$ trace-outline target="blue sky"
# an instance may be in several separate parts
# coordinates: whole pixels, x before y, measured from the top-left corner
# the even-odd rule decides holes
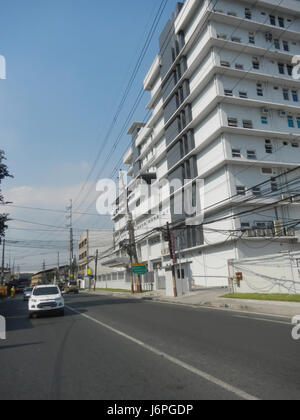
[[[0,54],[6,57],[7,65],[7,80],[0,80],[0,146],[6,151],[9,167],[16,178],[3,184],[3,189],[16,204],[42,206],[57,209],[64,208],[63,188],[66,188],[65,201],[78,192],[89,171],[114,115],[146,37],[160,4],[162,0],[71,0],[2,0],[0,18]],[[95,181],[96,176],[112,143],[116,138],[141,87],[142,82],[148,68],[158,51],[158,35],[175,8],[176,0],[169,0],[158,29],[143,63],[123,112],[91,180]],[[57,215],[17,210],[13,210],[12,215],[21,219],[33,220],[44,223],[61,225],[65,221]],[[109,175],[130,139],[125,135],[117,152],[107,167],[105,175]],[[146,95],[133,119],[137,120],[145,118],[145,105],[150,96]],[[21,233],[12,230],[7,233],[12,238],[21,237]],[[80,228],[89,227],[90,220],[81,219]],[[33,230],[29,235],[34,238],[41,235]],[[104,221],[95,227],[106,227]],[[19,223],[17,227],[33,227]],[[11,249],[12,254],[23,251]],[[17,226],[12,221],[10,227]],[[60,190],[56,197],[56,189]]]

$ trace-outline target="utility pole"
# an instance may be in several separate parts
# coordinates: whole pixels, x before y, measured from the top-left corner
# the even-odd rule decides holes
[[[96,290],[97,277],[98,265],[98,258],[99,252],[97,248],[95,259],[95,268],[94,283],[94,293]]]
[[[127,193],[124,182],[122,172],[120,172],[121,179],[124,193],[125,206],[127,218],[127,229],[129,236],[129,253],[131,264],[130,270],[132,275],[131,280],[131,290],[133,294],[134,292],[134,286],[132,268],[133,262],[138,264],[138,260],[136,244],[134,228],[132,215],[129,208]],[[140,277],[141,276],[137,276],[137,293],[142,293],[142,287]]]
[[[60,283],[60,253],[58,252],[57,268],[57,282]]]
[[[175,240],[174,233],[170,231],[170,226],[168,221],[167,226],[167,235],[169,243],[171,260],[172,260],[172,273],[173,289],[174,297],[177,297],[178,295],[177,291],[176,278],[175,266],[177,263],[176,253],[175,244]]]
[[[73,267],[74,253],[73,234],[73,202],[71,198],[70,203],[70,205],[66,208],[68,213],[65,217],[69,220],[69,224],[67,226],[70,230],[70,235],[69,254],[69,277],[72,278],[74,277],[74,271]]]
[[[43,284],[46,284],[46,272],[45,274],[46,268],[46,264],[44,259],[42,266],[42,272],[43,270],[42,276],[43,280]]]
[[[5,258],[5,239],[3,239],[2,244],[2,260],[1,277],[1,285],[4,285],[4,274]]]

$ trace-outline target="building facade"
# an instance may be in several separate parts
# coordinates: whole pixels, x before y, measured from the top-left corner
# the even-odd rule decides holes
[[[144,80],[144,88],[151,93],[148,108],[153,113],[147,123],[135,122],[129,130],[133,142],[124,157],[124,164],[129,166],[127,187],[128,207],[134,223],[139,261],[147,261],[149,270],[162,282],[171,263],[169,247],[165,239],[165,229],[168,222],[174,235],[177,254],[176,276],[179,281],[187,280],[197,286],[228,286],[229,261],[299,250],[297,222],[300,218],[300,206],[297,194],[299,189],[300,139],[300,79],[297,75],[297,56],[300,52],[300,2],[296,0],[273,1],[269,0],[187,0],[177,4],[176,10],[159,38],[159,52]],[[125,258],[124,241],[128,241],[128,212],[125,194],[121,191],[114,214],[116,255]],[[186,189],[187,193],[183,201],[191,211],[177,209],[177,195]],[[146,199],[139,187],[141,183],[157,187],[155,197],[152,189]]]
[[[94,276],[95,272],[95,260],[97,249],[99,257],[107,250],[113,248],[113,230],[86,230],[80,237],[78,244],[78,253],[79,257],[78,264],[78,277],[83,278],[88,275]],[[98,263],[97,274],[98,276],[104,274],[112,272],[109,268],[103,267],[100,261]]]

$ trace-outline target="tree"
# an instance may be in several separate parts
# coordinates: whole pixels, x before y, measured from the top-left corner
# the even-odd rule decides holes
[[[9,172],[7,165],[3,163],[6,159],[4,151],[0,150],[0,185],[2,181],[3,180],[8,177],[12,177]],[[0,238],[4,236],[6,227],[8,226],[6,224],[9,219],[8,218],[8,214],[0,214]],[[3,197],[1,189],[0,190],[0,204],[4,204],[4,197]]]

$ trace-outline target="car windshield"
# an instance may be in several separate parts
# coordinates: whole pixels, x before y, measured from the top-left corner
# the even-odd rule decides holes
[[[43,288],[38,288],[34,290],[33,295],[36,296],[54,295],[58,295],[59,293],[59,291],[57,287],[47,287]]]
[[[31,293],[33,289],[34,288],[28,288],[24,291],[27,293]]]

